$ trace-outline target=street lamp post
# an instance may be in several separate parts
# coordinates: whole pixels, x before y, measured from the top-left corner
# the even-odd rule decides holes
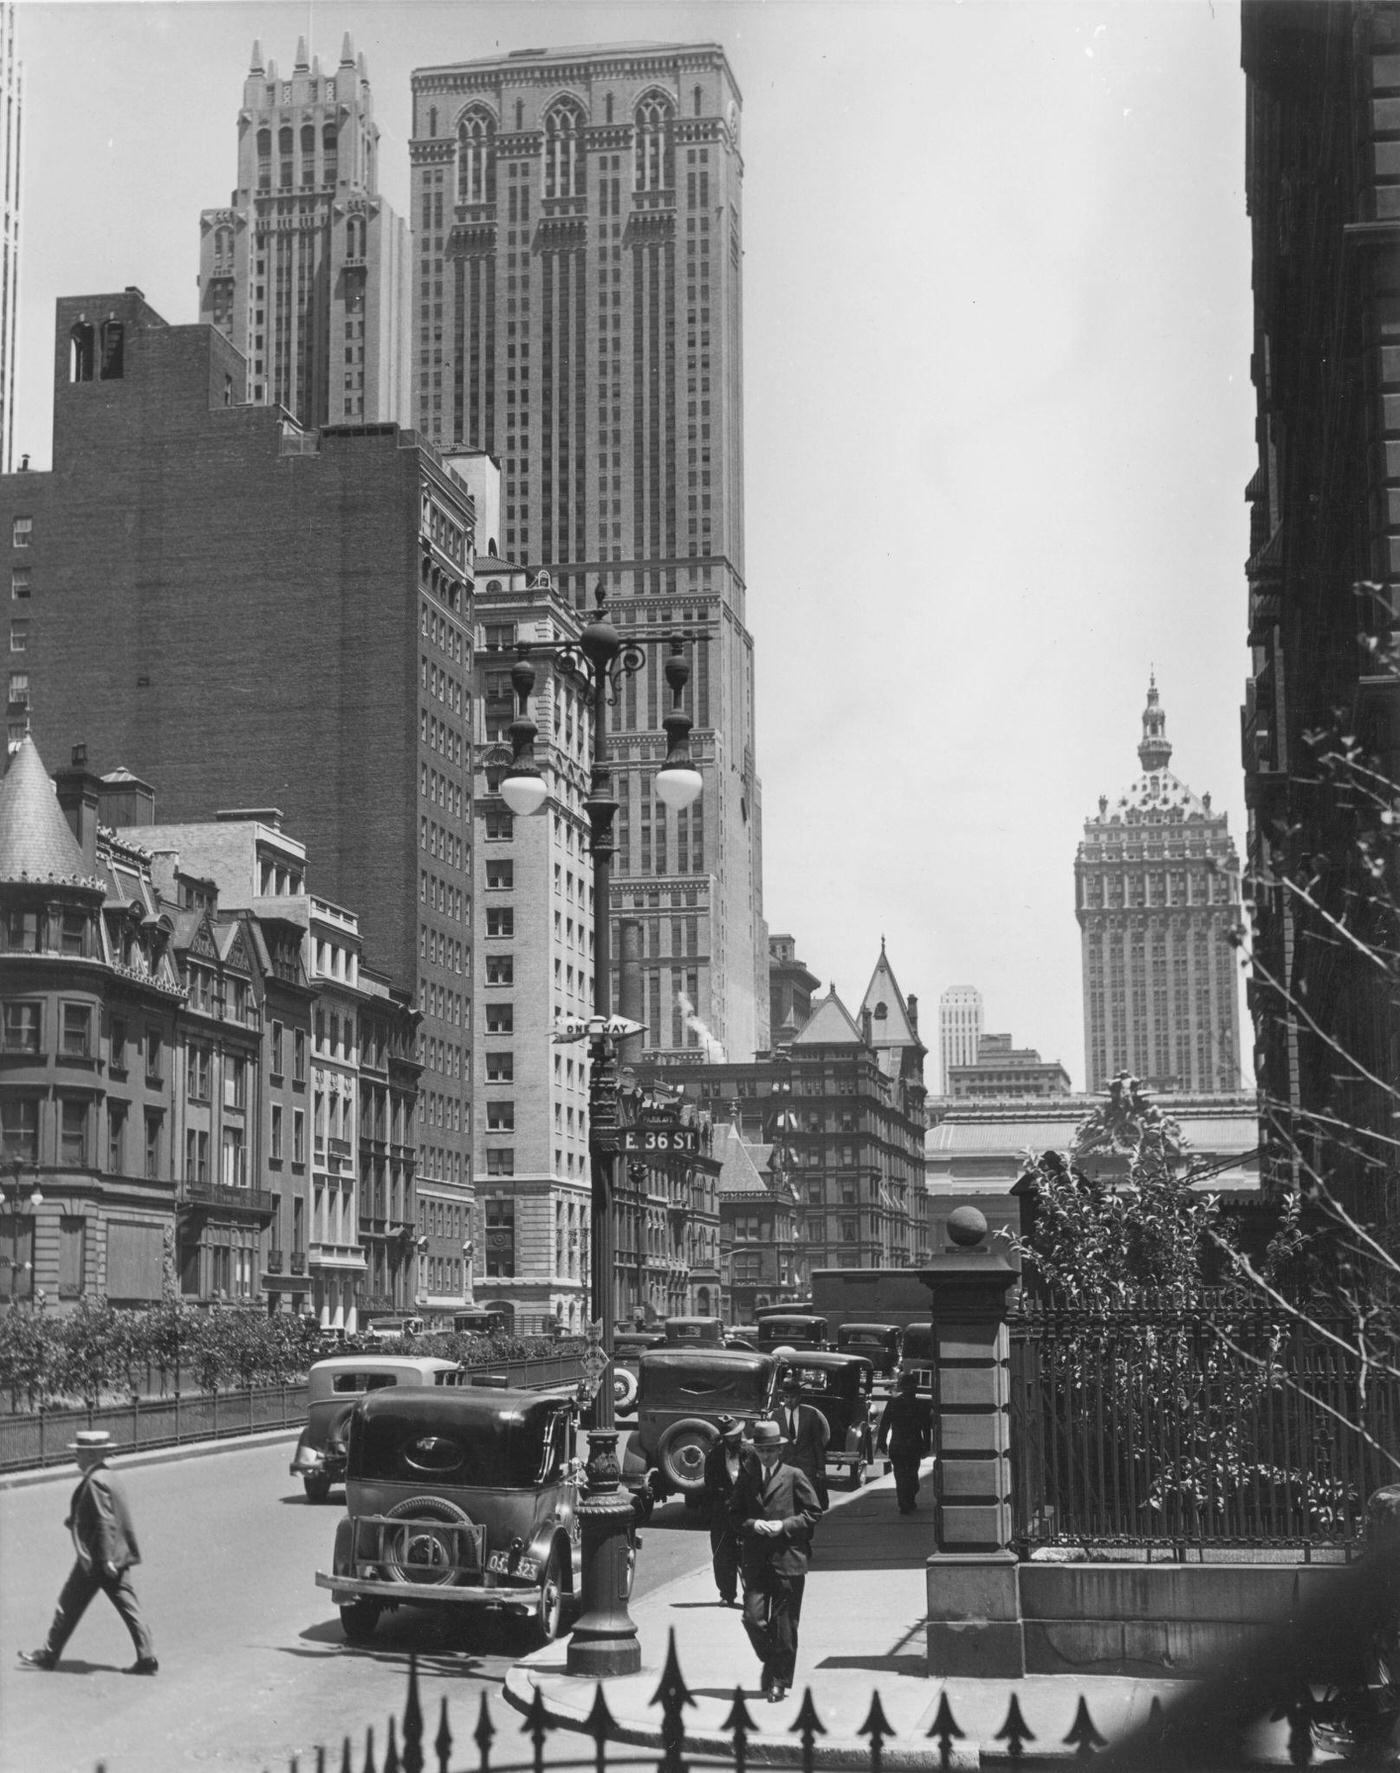
[[[615,1324],[615,1213],[616,1173],[622,1140],[618,1099],[617,1036],[610,1028],[612,1013],[610,884],[617,807],[607,746],[607,706],[616,701],[620,682],[643,666],[652,637],[624,639],[607,615],[602,584],[598,585],[596,613],[576,641],[536,647],[522,643],[511,675],[520,710],[511,725],[512,762],[499,786],[502,797],[515,814],[530,815],[542,808],[549,792],[533,757],[537,728],[527,709],[536,678],[531,655],[570,667],[583,676],[592,705],[592,755],[587,811],[593,867],[594,961],[594,1012],[589,1024],[590,1053],[591,1311],[604,1353],[613,1355]],[[568,1644],[567,1672],[593,1679],[638,1671],[641,1646],[627,1608],[632,1552],[633,1503],[621,1486],[611,1374],[605,1370],[591,1407],[586,1492],[581,1505],[583,1609]],[[680,705],[690,668],[681,639],[668,637],[665,676],[673,701],[663,720],[668,752],[653,781],[657,797],[677,812],[688,807],[701,792],[702,780],[689,755],[691,720]]]
[[[12,1179],[8,1192],[0,1185],[0,1206],[11,1215],[10,1300],[12,1305],[19,1303],[19,1277],[33,1265],[20,1261],[20,1227],[22,1202],[20,1181],[23,1171],[23,1161],[16,1159],[5,1165]],[[27,1198],[28,1206],[36,1212],[44,1198],[36,1181]]]

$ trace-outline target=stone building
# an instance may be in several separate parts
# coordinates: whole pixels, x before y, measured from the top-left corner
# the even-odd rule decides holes
[[[469,491],[432,448],[392,425],[304,430],[275,408],[240,404],[244,359],[212,326],[168,327],[135,291],[60,300],[56,328],[53,472],[0,476],[0,520],[28,589],[25,669],[10,671],[10,723],[56,749],[78,743],[160,786],[163,817],[175,823],[207,819],[214,808],[278,807],[315,859],[320,897],[354,911],[375,970],[408,987],[422,1017],[415,1177],[421,1198],[442,1201],[443,1245],[432,1258],[460,1263],[467,1234],[446,1231],[471,1208],[471,700],[474,515]],[[96,338],[99,374],[76,374],[73,344]]]
[[[971,986],[955,986],[944,991],[939,998],[939,1048],[940,1094],[946,1097],[952,1093],[950,1074],[953,1067],[975,1064],[984,1023],[984,1007],[980,991]]]
[[[729,1323],[753,1323],[756,1310],[797,1296],[797,1193],[786,1162],[785,1127],[775,1127],[776,1138],[751,1143],[733,1119],[716,1126],[715,1149],[721,1164],[718,1186],[723,1313]]]
[[[14,462],[14,405],[19,277],[23,71],[16,47],[14,0],[5,0],[0,9],[0,469],[8,473]]]
[[[246,360],[247,378],[238,399],[282,407],[304,426],[409,421],[407,361],[411,269],[407,228],[378,191],[379,134],[363,55],[356,57],[347,33],[336,68],[324,70],[300,39],[290,74],[281,74],[255,43],[237,122],[237,183],[227,206],[201,213],[200,317],[228,336]]]
[[[984,1034],[978,1037],[974,1056],[970,1062],[954,1064],[948,1068],[946,1095],[954,1099],[1012,1097],[1061,1096],[1070,1093],[1070,1077],[1061,1063],[1042,1059],[1038,1050],[1014,1048],[1010,1034]]]
[[[1123,1069],[1153,1089],[1227,1093],[1239,1088],[1239,1021],[1236,947],[1241,920],[1238,859],[1225,815],[1212,811],[1210,793],[1198,796],[1168,768],[1172,750],[1154,677],[1149,686],[1138,753],[1142,771],[1114,801],[1101,795],[1097,813],[1086,820],[1075,863],[1076,913],[1081,929],[1087,1091],[1094,1094]]]
[[[499,552],[511,560],[547,563],[554,582],[577,608],[591,607],[600,582],[618,629],[695,631],[694,670],[686,696],[704,791],[695,806],[677,814],[657,800],[650,779],[662,756],[667,693],[659,650],[623,685],[613,720],[619,806],[612,914],[642,920],[646,1050],[683,1056],[709,1042],[743,1060],[768,1046],[768,956],[761,881],[761,796],[755,755],[753,645],[746,623],[743,532],[742,279],[742,165],[739,152],[740,96],[721,48],[704,44],[527,51],[413,72],[412,219],[415,233],[416,425],[442,448],[489,451],[503,470]]]

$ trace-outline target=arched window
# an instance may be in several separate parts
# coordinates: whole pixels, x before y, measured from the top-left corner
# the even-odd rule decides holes
[[[573,100],[565,98],[554,102],[545,117],[544,197],[568,197],[584,194],[585,186],[582,134],[585,120],[582,108]]]
[[[100,379],[120,379],[124,372],[124,328],[122,323],[115,320],[108,320],[102,324],[100,331],[101,350],[99,374]]]
[[[315,183],[315,157],[316,133],[314,125],[308,123],[303,125],[300,132],[300,183],[304,186],[309,186]]]
[[[70,382],[84,382],[93,380],[94,368],[94,336],[92,326],[85,322],[78,322],[72,327],[70,335]]]
[[[294,132],[288,124],[279,129],[279,188],[291,188],[293,180]]]
[[[495,200],[495,120],[485,111],[471,110],[463,117],[458,127],[458,203],[490,202]]]
[[[233,229],[226,225],[221,225],[215,230],[214,253],[216,261],[226,261],[233,256]]]
[[[645,96],[638,106],[635,116],[635,190],[669,189],[673,185],[671,134],[670,127],[674,112],[671,102],[665,95],[654,93]]]
[[[323,167],[323,176],[326,183],[334,185],[337,181],[338,140],[336,126],[328,123],[323,126],[322,137]]]
[[[263,191],[271,188],[271,130],[264,128],[257,132],[257,172],[258,188]]]

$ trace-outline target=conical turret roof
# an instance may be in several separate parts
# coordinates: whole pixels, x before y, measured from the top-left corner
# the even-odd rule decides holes
[[[863,1042],[860,1030],[841,1001],[833,985],[827,997],[818,1005],[814,1005],[811,1017],[793,1041],[793,1046],[842,1045],[862,1046]]]
[[[872,1037],[875,1045],[921,1046],[909,1015],[908,1006],[893,974],[882,937],[880,954],[861,1006],[863,1012],[869,1011],[872,1018]]]
[[[81,848],[60,806],[52,782],[30,735],[26,735],[12,756],[6,774],[0,782],[0,882],[49,881],[89,886],[96,884],[90,874]]]

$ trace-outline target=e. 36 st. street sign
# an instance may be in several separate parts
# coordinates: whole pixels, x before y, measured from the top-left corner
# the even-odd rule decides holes
[[[621,1128],[621,1151],[628,1155],[653,1156],[697,1156],[700,1152],[699,1128],[664,1124],[635,1123]]]

